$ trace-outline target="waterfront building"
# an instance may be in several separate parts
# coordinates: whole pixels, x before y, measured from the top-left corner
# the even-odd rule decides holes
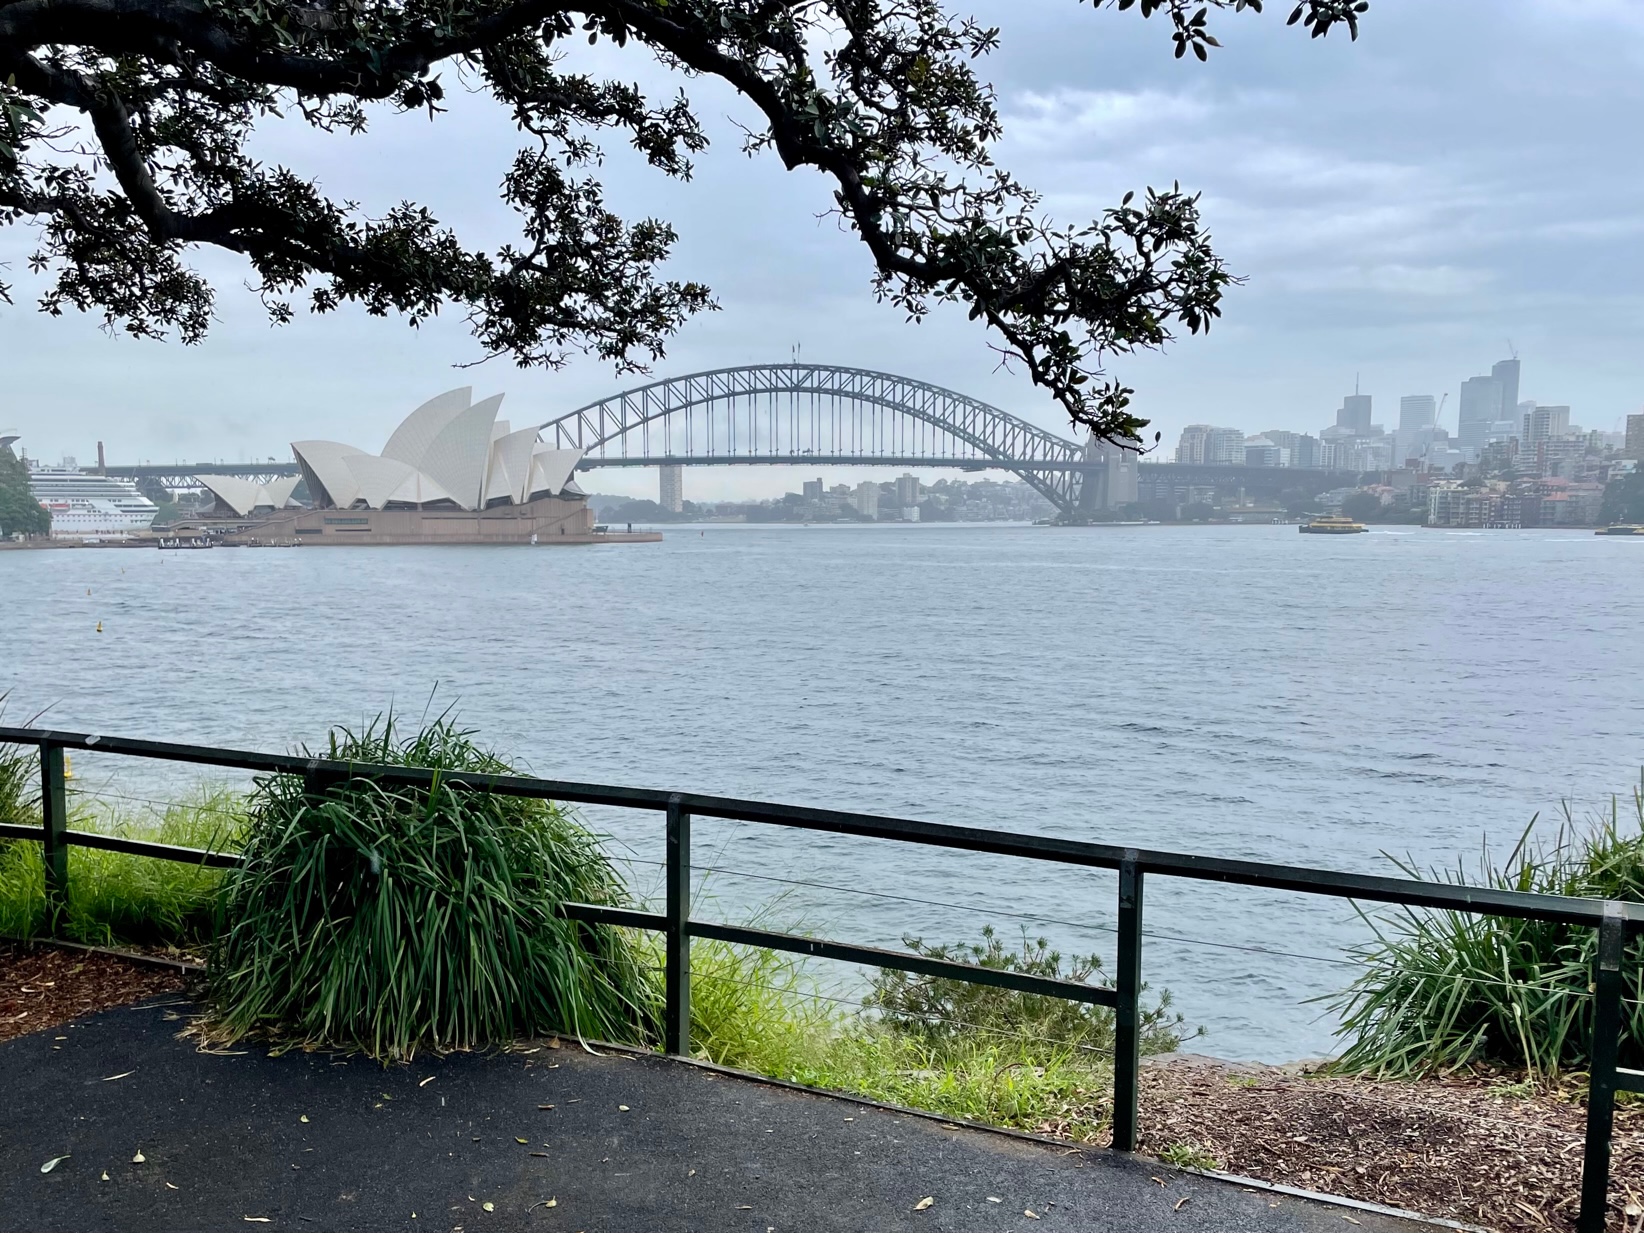
[[[1175,461],[1180,464],[1201,465],[1206,461],[1205,448],[1207,438],[1212,426],[1205,424],[1191,424],[1182,430],[1175,453]]]
[[[683,466],[674,464],[659,467],[659,504],[663,509],[673,513],[682,513],[684,500],[683,493]]]
[[[1408,395],[1401,397],[1400,406],[1399,429],[1404,432],[1434,427],[1436,421],[1436,398],[1432,395]]]
[[[877,519],[879,511],[880,488],[876,482],[864,481],[855,488],[852,502],[858,514],[864,518]]]
[[[314,508],[247,517],[219,494],[217,508],[193,526],[179,526],[179,533],[219,535],[227,542],[397,544],[438,543],[606,543],[660,538],[651,533],[623,536],[596,534],[585,494],[572,479],[583,450],[552,448],[539,440],[536,426],[516,430],[498,416],[501,394],[475,403],[468,387],[441,394],[413,411],[393,432],[379,455],[336,441],[296,441],[291,446]]]
[[[820,477],[814,480],[807,480],[802,482],[801,497],[808,502],[819,502],[822,498],[825,489],[823,481]]]
[[[149,531],[159,509],[129,482],[79,470],[72,458],[65,458],[62,467],[42,467],[30,460],[27,471],[31,496],[51,514],[50,537],[56,539],[87,539],[122,538]]]
[[[1242,465],[1244,436],[1242,430],[1203,424],[1192,424],[1183,429],[1176,451],[1176,462],[1193,465]]]
[[[1635,460],[1644,460],[1644,413],[1627,415],[1625,433],[1622,451],[1624,457]]]
[[[895,490],[897,504],[905,509],[912,507],[916,508],[920,502],[921,489],[920,480],[910,473],[906,473],[895,480]]]

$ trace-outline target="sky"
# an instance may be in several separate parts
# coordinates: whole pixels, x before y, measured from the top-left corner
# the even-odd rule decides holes
[[[1355,44],[1340,31],[1318,41],[1282,24],[1290,3],[1270,0],[1268,14],[1214,17],[1222,48],[1205,64],[1173,60],[1167,25],[1069,0],[947,0],[1002,27],[1003,47],[978,68],[997,88],[1006,131],[998,161],[1046,195],[1045,210],[1061,222],[1085,222],[1132,190],[1176,181],[1198,193],[1218,251],[1245,282],[1230,291],[1211,333],[1108,363],[1170,447],[1188,422],[1317,432],[1357,383],[1390,426],[1401,394],[1451,392],[1444,420],[1454,429],[1459,383],[1516,349],[1523,363],[1521,398],[1571,405],[1574,423],[1611,432],[1644,406],[1644,149],[1644,4],[1608,0],[1374,0]],[[581,356],[560,371],[520,370],[504,359],[482,364],[459,310],[416,329],[354,308],[271,327],[233,255],[201,250],[190,261],[216,280],[218,323],[198,347],[106,336],[93,319],[34,312],[43,283],[26,269],[33,237],[16,226],[0,230],[0,254],[17,303],[0,307],[0,429],[17,428],[33,456],[92,458],[101,439],[111,461],[287,458],[289,441],[325,437],[376,450],[405,413],[438,391],[471,383],[477,397],[505,391],[504,416],[542,420],[644,381]],[[678,82],[644,55],[603,46],[577,52],[579,62],[665,97],[684,84],[714,140],[688,185],[670,181],[618,146],[602,169],[611,204],[629,217],[664,216],[681,232],[669,274],[710,283],[722,308],[688,322],[651,370],[655,377],[790,357],[886,370],[949,386],[1068,436],[1060,410],[1020,373],[1000,369],[987,332],[950,306],[915,325],[873,298],[867,250],[832,217],[824,178],[740,154],[736,122],[754,122],[750,107],[715,82]],[[428,205],[471,246],[494,248],[510,239],[511,216],[495,192],[519,139],[504,115],[482,96],[454,90],[448,115],[378,115],[364,137],[324,136],[287,121],[259,132],[257,152],[378,213],[408,197]],[[697,500],[780,495],[801,481],[786,469],[692,469],[685,494]],[[655,496],[654,472],[603,472],[592,488]],[[834,472],[830,484],[887,472]]]

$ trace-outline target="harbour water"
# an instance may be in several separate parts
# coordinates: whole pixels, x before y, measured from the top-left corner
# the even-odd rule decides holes
[[[536,774],[695,790],[1186,851],[1390,873],[1387,851],[1425,865],[1472,866],[1485,839],[1509,848],[1532,815],[1595,808],[1636,783],[1644,753],[1642,542],[1577,532],[1385,530],[1344,538],[1298,536],[1293,527],[1059,529],[989,525],[680,528],[659,544],[614,547],[22,552],[0,554],[0,685],[8,723],[46,711],[50,726],[280,750],[391,707],[414,719],[433,696]],[[867,944],[974,938],[984,924],[1048,937],[1065,951],[1112,953],[1113,876],[1004,860],[726,824],[698,823],[695,856],[711,873],[700,914],[771,919]],[[1273,893],[1155,881],[1148,888],[1145,971],[1209,1037],[1194,1047],[1225,1056],[1280,1060],[1329,1050],[1331,1021],[1315,999],[1351,977],[1341,954],[1366,932],[1348,904]],[[76,787],[108,796],[165,800],[191,772],[78,758]],[[591,813],[648,892],[662,848],[657,818]],[[827,975],[848,995],[850,972]]]

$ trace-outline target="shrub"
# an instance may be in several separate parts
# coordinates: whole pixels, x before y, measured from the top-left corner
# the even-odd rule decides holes
[[[492,794],[438,779],[428,788],[395,786],[356,776],[318,786],[281,774],[259,780],[250,800],[244,866],[224,879],[221,907],[224,926],[212,953],[211,986],[217,1032],[229,1038],[255,1033],[293,1041],[361,1049],[376,1057],[408,1057],[417,1047],[471,1048],[554,1030],[616,1041],[643,1037],[656,1015],[654,983],[619,930],[565,920],[555,910],[566,900],[615,905],[624,899],[622,884],[591,833],[555,804]],[[402,740],[391,714],[359,731],[333,730],[324,756],[331,760],[510,775],[512,767],[474,744],[471,734],[444,716]]]
[[[1365,969],[1349,988],[1331,999],[1343,1018],[1340,1031],[1350,1042],[1337,1065],[1343,1069],[1387,1075],[1406,1075],[1488,1062],[1522,1068],[1532,1075],[1549,1075],[1587,1065],[1593,1017],[1590,987],[1597,946],[1597,929],[1451,912],[1400,909],[1382,924],[1367,916],[1376,936],[1355,953]],[[1629,815],[1613,797],[1608,813],[1583,826],[1575,822],[1567,805],[1557,834],[1548,842],[1533,841],[1534,819],[1505,861],[1497,866],[1486,849],[1480,860],[1480,881],[1490,887],[1571,896],[1644,901],[1644,792],[1635,789]],[[1626,955],[1621,1065],[1644,1066],[1644,940],[1635,938]],[[1467,881],[1460,868],[1426,876],[1456,884]],[[1396,862],[1412,878],[1424,874],[1409,862]]]
[[[1075,1048],[1111,1053],[1114,1046],[1114,1012],[1109,1008],[1047,996],[1028,994],[956,979],[885,970],[876,975],[866,1004],[877,1009],[886,1025],[900,1033],[918,1038],[939,1049],[948,1043],[978,1033],[1042,1041],[1053,1053]],[[1068,971],[1063,971],[1063,957],[1042,938],[1031,941],[1024,929],[1019,950],[1007,950],[990,925],[982,930],[982,942],[934,945],[917,938],[904,938],[906,947],[928,958],[1081,983],[1100,970],[1101,962],[1096,955],[1070,957]],[[1164,991],[1153,1006],[1141,1007],[1141,1048],[1143,1053],[1173,1052],[1184,1038],[1182,1015],[1171,1012],[1171,995]]]

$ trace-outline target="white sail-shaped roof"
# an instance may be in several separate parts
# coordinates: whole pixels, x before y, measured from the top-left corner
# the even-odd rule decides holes
[[[505,497],[515,503],[523,503],[529,499],[527,488],[532,471],[533,452],[537,444],[537,429],[531,427],[499,437],[491,446],[491,468],[488,476],[485,496],[486,502]]]
[[[372,509],[442,502],[473,511],[501,501],[521,505],[543,495],[584,495],[570,480],[584,452],[576,449],[551,449],[539,441],[536,426],[513,432],[508,420],[498,418],[502,394],[473,403],[468,386],[442,394],[414,410],[393,433],[379,456],[337,442],[309,441],[292,444],[317,506],[347,508],[362,504]],[[254,486],[254,493],[231,484],[219,496],[237,509],[251,501],[256,509],[271,501],[277,509],[289,499],[291,488],[278,485]]]
[[[370,509],[383,509],[391,505],[419,505],[444,500],[454,500],[452,494],[431,477],[396,459],[362,454],[348,457],[346,464],[358,483],[360,494]]]
[[[317,507],[350,508],[360,496],[358,485],[345,461],[348,457],[364,455],[365,451],[345,444],[329,441],[304,441],[292,443],[292,450],[309,484],[310,493]]]
[[[535,446],[532,459],[530,484],[523,499],[528,500],[539,495],[557,495],[561,493],[573,474],[585,451],[581,449],[553,449],[544,444]]]
[[[472,387],[463,387],[440,394],[421,405],[403,420],[390,437],[381,452],[381,456],[395,459],[422,470],[424,457],[432,443],[457,415],[468,409],[472,400]]]
[[[451,418],[429,443],[421,458],[411,464],[443,486],[464,508],[475,509],[481,507],[490,453],[491,433],[503,396],[498,394],[464,409]]]

